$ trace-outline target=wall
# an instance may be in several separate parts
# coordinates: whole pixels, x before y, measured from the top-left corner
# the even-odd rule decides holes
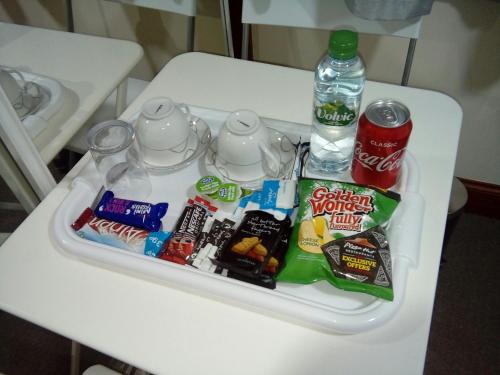
[[[435,1],[431,14],[424,19],[413,62],[409,86],[436,90],[447,94],[456,99],[462,106],[464,115],[456,166],[456,176],[500,185],[500,3],[490,0],[478,0],[473,2],[465,0]],[[257,26],[253,28],[254,56],[256,60],[311,70],[324,52],[328,43],[329,32],[303,29],[269,26]],[[364,34],[360,38],[360,50],[365,60],[369,79],[400,84],[408,43],[405,39],[393,37],[382,37]]]
[[[421,36],[417,44],[409,85],[443,92],[453,97],[462,105],[464,116],[456,168],[456,176],[500,185],[500,104],[500,3],[493,0],[436,0],[431,15],[424,18]],[[187,21],[185,17],[143,8],[122,5],[102,0],[73,0],[75,19],[75,28],[77,32],[138,41],[143,47],[146,55],[131,74],[135,77],[150,80],[170,58],[185,51]],[[256,26],[253,30],[254,56],[255,60],[312,70],[327,46],[328,32],[284,27]],[[395,83],[400,83],[408,41],[399,38],[361,35],[360,50],[366,62],[369,79]],[[64,0],[17,0],[0,3],[0,19],[17,23],[65,30]],[[211,53],[224,54],[224,47],[218,0],[200,0],[198,4],[195,49]]]
[[[0,21],[9,22],[13,22],[18,24],[29,25],[59,30],[65,30],[65,0],[42,0],[38,1],[28,0],[9,0],[0,2]]]
[[[188,17],[167,12],[99,0],[73,0],[75,31],[82,33],[136,41],[144,47],[144,57],[132,73],[133,77],[149,80],[174,56],[186,52],[187,42]],[[224,55],[223,30],[220,18],[219,2],[211,0],[198,1],[195,28],[195,50]]]

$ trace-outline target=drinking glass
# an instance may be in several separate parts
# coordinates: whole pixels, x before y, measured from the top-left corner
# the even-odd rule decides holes
[[[135,133],[132,125],[126,122],[118,120],[110,120],[98,124],[91,128],[87,135],[87,143],[97,169],[101,176],[105,188],[114,192],[116,196],[124,199],[145,200],[151,192],[152,188],[149,176],[143,164],[140,155],[140,151],[135,138]]]

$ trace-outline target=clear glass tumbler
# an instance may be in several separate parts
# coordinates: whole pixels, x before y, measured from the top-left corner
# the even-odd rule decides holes
[[[124,199],[145,200],[150,194],[152,189],[149,176],[142,162],[139,149],[135,137],[135,133],[131,124],[120,120],[111,120],[109,121],[101,122],[90,129],[87,135],[87,140],[88,146],[96,166],[102,178],[103,182],[105,188],[114,192],[116,196]]]

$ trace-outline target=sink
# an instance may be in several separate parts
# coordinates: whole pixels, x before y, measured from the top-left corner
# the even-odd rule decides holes
[[[20,73],[11,75],[22,88],[26,82],[38,88],[39,94],[31,109],[21,112],[18,109],[17,112],[30,137],[34,139],[48,127],[57,126],[64,121],[74,109],[72,105],[68,102],[70,95],[68,89],[55,79],[35,73],[22,71],[12,68],[4,67],[10,70]],[[28,94],[27,99],[33,99]]]

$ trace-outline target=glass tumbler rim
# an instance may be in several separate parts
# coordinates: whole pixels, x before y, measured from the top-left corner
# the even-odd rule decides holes
[[[135,135],[134,129],[130,123],[120,120],[109,120],[97,124],[91,128],[87,134],[87,143],[89,150],[97,152],[101,154],[111,154],[119,152],[128,148],[132,143],[134,141]],[[103,131],[112,129],[113,128],[120,128],[125,130],[121,139],[116,139],[116,142],[106,146],[100,145],[96,143],[97,136],[103,132]]]

